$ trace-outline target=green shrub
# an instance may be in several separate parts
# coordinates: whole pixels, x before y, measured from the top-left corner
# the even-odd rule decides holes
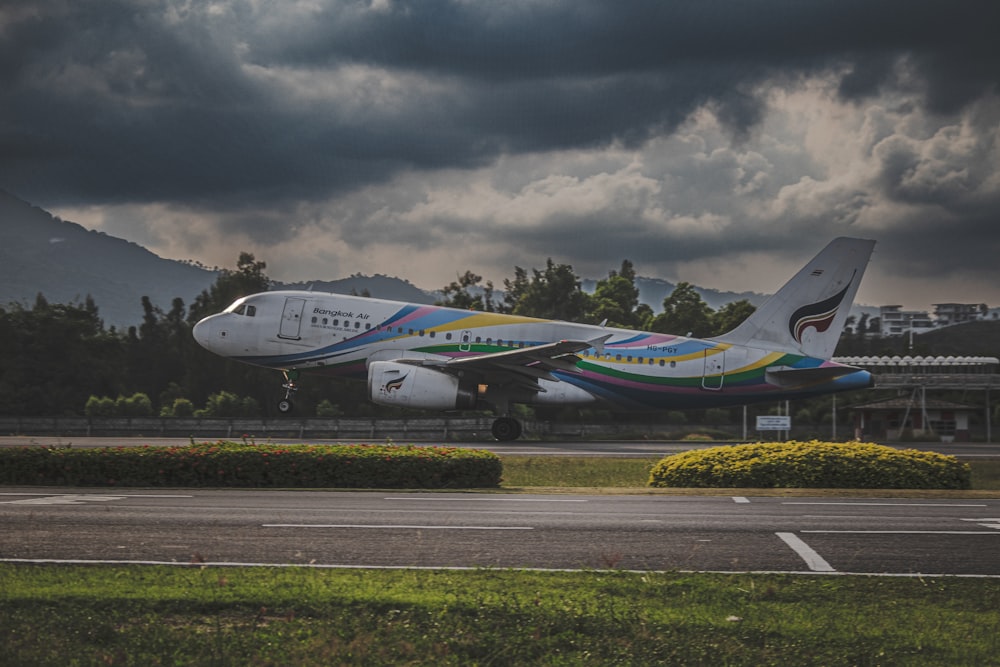
[[[493,452],[446,447],[371,445],[297,446],[255,445],[250,443],[218,442],[179,447],[127,447],[84,449],[35,447],[0,448],[0,484],[24,485],[230,487],[384,488],[494,488],[500,485],[502,468],[500,460]]]
[[[121,417],[147,417],[153,414],[151,399],[145,393],[136,393],[129,397],[119,395],[114,404],[114,416]]]
[[[180,417],[182,418],[194,416],[194,409],[193,404],[189,399],[183,398],[175,398],[171,404],[162,406],[160,417]]]
[[[343,412],[338,406],[327,399],[323,399],[316,407],[316,416],[320,418],[337,418],[343,416]]]
[[[87,418],[103,418],[114,416],[115,401],[109,397],[98,397],[92,394],[85,405],[84,413]]]
[[[717,447],[680,453],[663,458],[651,469],[649,485],[658,487],[749,488],[861,488],[925,489],[971,489],[971,475],[969,466],[950,456],[914,450],[899,450],[884,446],[864,443],[793,442],[765,443]]]

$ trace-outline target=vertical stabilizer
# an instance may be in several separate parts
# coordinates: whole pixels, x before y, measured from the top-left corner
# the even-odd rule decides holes
[[[746,320],[731,331],[714,339],[721,342],[772,350],[793,352],[824,359],[832,357],[875,244],[873,240],[842,237],[833,240],[814,258]]]

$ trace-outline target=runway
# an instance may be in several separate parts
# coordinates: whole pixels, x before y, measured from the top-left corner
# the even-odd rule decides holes
[[[851,574],[1000,576],[1000,499],[798,498],[759,496],[575,495],[237,490],[193,490],[55,489],[0,487],[0,561],[261,564],[281,566],[345,567],[610,569]]]
[[[489,450],[501,455],[556,456],[598,456],[655,458],[690,450],[717,446],[721,443],[666,441],[524,441],[509,442],[471,442],[423,443],[430,445],[440,444],[446,446]],[[157,437],[143,438],[127,437],[0,436],[0,447],[33,446],[64,447],[68,446],[85,448],[100,447],[169,446],[185,446],[191,443],[191,438]],[[934,451],[963,459],[992,458],[1000,459],[1000,444],[994,443],[888,443],[894,447]],[[294,445],[304,443],[299,439],[276,438],[272,439],[256,439],[255,442]],[[339,440],[309,439],[304,444],[358,444],[358,440]]]

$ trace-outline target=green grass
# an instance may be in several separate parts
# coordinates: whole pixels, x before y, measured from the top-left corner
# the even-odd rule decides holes
[[[573,488],[590,487],[646,487],[650,470],[660,458],[573,457],[551,456],[514,456],[501,456],[503,467],[502,487],[569,487]]]
[[[1000,460],[978,460],[970,463],[972,474],[972,488],[983,490],[996,490],[1000,489]]]
[[[650,470],[662,458],[571,457],[537,456],[515,456],[502,456],[503,470],[502,488],[542,487],[601,488],[647,488]],[[970,463],[972,471],[972,489],[982,491],[1000,490],[1000,460],[975,460]]]
[[[988,580],[661,573],[401,570],[391,571],[249,568],[39,566],[0,564],[0,665],[399,665],[999,665],[1000,657],[1000,580]]]

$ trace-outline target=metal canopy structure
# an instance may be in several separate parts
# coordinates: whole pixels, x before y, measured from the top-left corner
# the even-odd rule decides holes
[[[975,356],[896,356],[854,356],[836,357],[835,361],[867,370],[873,374],[876,388],[910,390],[910,403],[926,415],[927,390],[969,390],[985,392],[985,421],[987,442],[992,442],[991,423],[992,410],[990,393],[992,389],[1000,387],[1000,361],[997,357]]]

